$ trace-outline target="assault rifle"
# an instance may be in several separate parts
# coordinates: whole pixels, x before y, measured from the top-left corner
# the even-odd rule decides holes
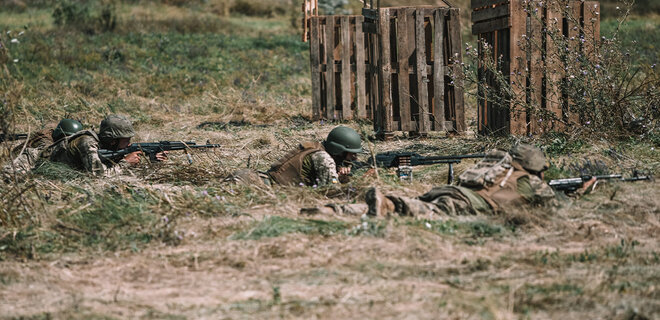
[[[445,163],[449,165],[448,184],[453,182],[454,173],[453,164],[459,163],[464,159],[476,158],[480,159],[485,157],[485,154],[450,155],[448,156],[422,156],[416,153],[408,152],[387,152],[375,154],[376,167],[389,168],[398,167],[399,175],[402,180],[408,179],[412,180],[412,168],[413,166]],[[369,158],[368,163],[369,166],[373,166],[373,162],[372,158]]]
[[[103,149],[98,150],[98,155],[102,161],[108,163],[117,162],[123,159],[127,155],[137,151],[141,151],[149,157],[150,162],[157,162],[156,154],[164,151],[183,150],[201,148],[216,148],[221,146],[218,144],[210,144],[198,145],[194,142],[168,141],[159,141],[161,142],[145,143],[133,143],[127,148],[115,151]],[[190,157],[188,162],[191,162]]]
[[[594,177],[598,180],[611,180],[626,181],[631,182],[645,180],[652,180],[652,176],[641,176],[636,174],[629,178],[625,178],[620,174],[612,174],[608,175],[598,175],[594,176],[588,175],[584,175],[580,177],[560,179],[551,180],[548,184],[549,186],[558,191],[573,192],[582,187],[584,183],[590,180]]]
[[[0,142],[27,139],[28,135],[29,134],[0,134]]]

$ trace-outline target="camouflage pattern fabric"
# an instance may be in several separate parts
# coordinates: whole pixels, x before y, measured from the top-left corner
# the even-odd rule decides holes
[[[460,215],[484,213],[488,213],[492,211],[487,203],[478,195],[466,188],[455,186],[444,186],[440,187],[436,187],[418,198],[414,198],[388,195],[387,197],[395,204],[395,211],[399,214],[405,216],[418,216],[433,213],[443,213],[449,215]]]
[[[98,155],[99,145],[98,139],[91,135],[84,134],[73,137],[73,139],[63,139],[52,147],[50,157],[51,161],[64,163],[78,170],[90,172],[98,176],[100,176],[104,174],[107,168],[101,161]]]
[[[22,143],[14,148],[11,153],[13,160],[2,167],[2,174],[6,181],[13,173],[21,175],[26,173],[32,169],[39,159],[41,151],[53,143],[52,136],[52,129],[46,129],[41,131],[35,132],[30,134],[30,139],[24,144]]]
[[[557,202],[554,190],[542,180],[536,176],[530,176],[528,177],[521,177],[517,182],[517,191],[527,202],[534,205],[543,204],[549,204],[553,205]]]
[[[301,174],[303,176],[305,185],[312,186],[325,186],[339,183],[338,182],[338,175],[336,165],[334,160],[330,154],[324,151],[317,151],[306,156],[303,160],[303,164]]]
[[[324,205],[332,209],[333,209],[336,214],[344,215],[361,216],[368,213],[369,206],[365,203],[343,204],[336,204],[335,203]]]

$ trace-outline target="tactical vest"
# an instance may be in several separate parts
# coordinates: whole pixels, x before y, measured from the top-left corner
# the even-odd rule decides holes
[[[270,170],[266,173],[277,183],[283,185],[298,185],[304,182],[304,178],[302,175],[302,167],[304,158],[308,155],[315,152],[325,150],[321,143],[315,142],[306,142],[299,144],[298,148],[297,148],[289,152],[279,160],[271,166]]]
[[[531,176],[531,174],[525,170],[516,162],[512,162],[511,167],[499,175],[492,184],[486,184],[483,188],[473,191],[479,195],[495,210],[506,205],[516,205],[526,203],[525,199],[518,193],[517,184],[518,179],[527,176]]]

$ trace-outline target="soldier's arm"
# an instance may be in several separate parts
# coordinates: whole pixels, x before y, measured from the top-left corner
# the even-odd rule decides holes
[[[315,177],[315,184],[319,186],[323,186],[330,185],[338,183],[339,179],[335,162],[332,158],[327,152],[323,151],[319,151],[311,154],[310,158],[314,168]]]
[[[535,176],[524,176],[519,178],[517,182],[517,189],[518,193],[530,203],[534,203],[538,204],[553,200],[555,198],[555,194],[551,187],[547,185],[544,181],[539,178]]]
[[[93,173],[95,175],[100,176],[105,174],[107,167],[103,164],[98,155],[98,148],[99,150],[98,142],[94,138],[87,136],[82,136],[82,137],[73,141],[74,145],[72,149],[80,158],[85,171]]]

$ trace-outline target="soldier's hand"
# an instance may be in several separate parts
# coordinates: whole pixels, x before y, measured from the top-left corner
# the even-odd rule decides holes
[[[591,179],[583,183],[582,187],[576,190],[576,194],[577,193],[581,195],[589,193],[595,189],[596,184],[597,180],[596,177],[592,177]]]
[[[345,175],[343,176],[349,175],[351,171],[351,167],[339,167],[338,171],[338,175],[340,176]]]
[[[168,151],[164,151],[156,154],[156,160],[159,161],[164,161],[168,160]]]
[[[135,151],[137,152],[130,153],[125,156],[124,159],[126,162],[132,165],[136,165],[139,164],[141,159],[140,156],[143,153],[140,151]]]

